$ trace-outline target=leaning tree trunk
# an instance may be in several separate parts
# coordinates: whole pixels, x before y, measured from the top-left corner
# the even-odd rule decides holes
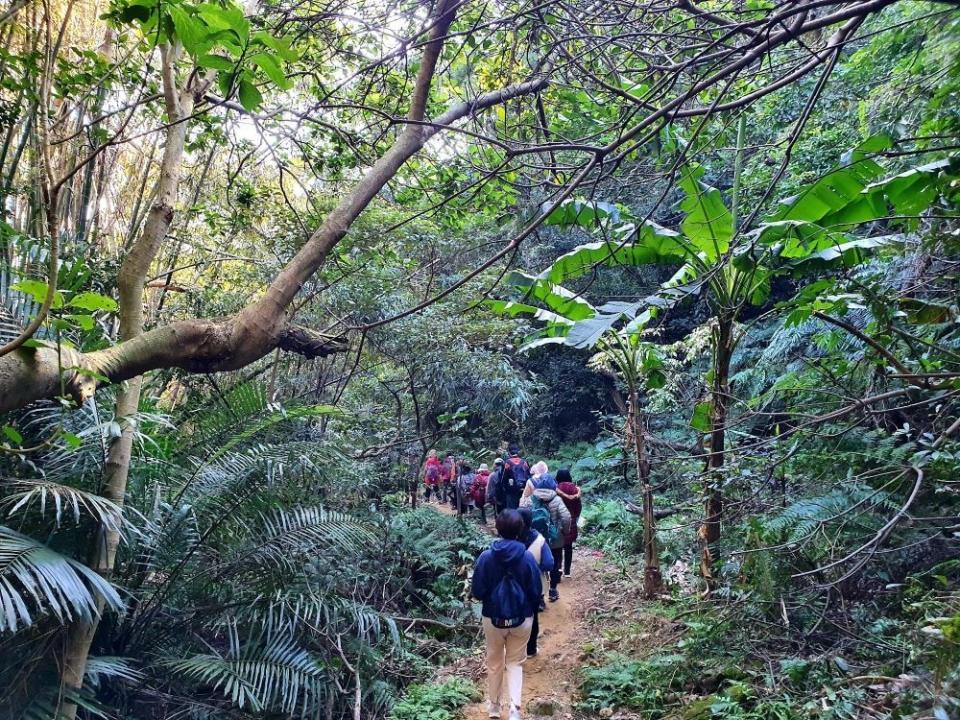
[[[659,553],[656,541],[656,533],[653,492],[650,480],[650,464],[646,446],[646,430],[639,403],[639,394],[635,388],[631,388],[628,413],[638,481],[641,488],[644,526],[643,535],[645,566],[643,587],[644,597],[650,599],[662,591],[663,581],[660,568]]]
[[[730,397],[729,376],[734,344],[734,321],[732,315],[724,314],[719,317],[714,334],[714,356],[713,379],[711,391],[711,418],[709,436],[709,448],[705,470],[705,483],[706,491],[703,523],[699,531],[701,542],[701,572],[709,587],[712,580],[713,551],[711,546],[720,539],[723,508],[723,469],[725,462],[725,437]]]
[[[194,92],[190,87],[179,89],[175,83],[175,65],[179,49],[163,46],[164,91],[168,124],[154,202],[150,209],[141,234],[125,256],[118,275],[119,339],[127,342],[143,333],[143,294],[147,276],[162,242],[171,226],[178,191],[188,123],[184,120],[193,112]],[[138,376],[129,380],[116,396],[115,418],[121,429],[120,435],[112,440],[108,449],[102,495],[121,508],[124,504],[135,430],[134,417],[138,411],[143,377]],[[61,679],[65,687],[78,691],[82,689],[89,653],[99,622],[95,617],[91,622],[75,621],[69,626]],[[106,579],[113,574],[120,537],[118,529],[99,526],[89,562],[90,567]],[[76,716],[77,706],[67,701],[62,716],[70,720]]]

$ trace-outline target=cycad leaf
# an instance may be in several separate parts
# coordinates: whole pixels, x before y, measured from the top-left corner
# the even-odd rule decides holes
[[[83,564],[62,555],[42,544],[9,528],[0,526],[0,630],[14,630],[32,623],[29,609],[31,605],[41,613],[50,612],[62,623],[76,619],[90,620],[99,615],[98,599],[102,599],[111,610],[122,611],[124,603],[112,585]]]

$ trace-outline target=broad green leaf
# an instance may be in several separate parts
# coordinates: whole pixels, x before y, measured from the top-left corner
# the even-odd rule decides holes
[[[0,429],[5,437],[15,444],[20,446],[23,442],[23,438],[17,429],[10,425],[4,424]]]
[[[67,306],[90,311],[108,311],[112,312],[118,309],[117,303],[110,297],[94,292],[85,292],[77,295],[72,298],[67,302]]]
[[[624,241],[603,240],[582,245],[563,255],[537,277],[557,284],[584,275],[598,266],[634,266],[654,264],[680,264],[686,261],[689,255],[688,250],[682,242],[679,234],[651,222],[645,222],[637,228],[632,222],[618,229],[617,234]]]
[[[719,190],[701,181],[704,171],[697,165],[688,165],[681,170],[680,185],[686,196],[680,205],[685,214],[682,226],[685,235],[697,249],[704,253],[709,262],[716,262],[728,249],[733,233],[733,218],[723,201]]]
[[[241,79],[239,83],[239,99],[243,107],[248,111],[254,111],[261,105],[263,98],[259,91],[249,80]]]
[[[899,235],[889,235],[871,238],[863,238],[851,240],[831,246],[797,259],[789,261],[786,266],[792,270],[795,275],[837,266],[848,267],[853,267],[861,263],[875,250],[901,242],[903,237]]]
[[[204,52],[207,46],[205,42],[207,35],[206,29],[198,20],[192,17],[180,5],[168,5],[168,11],[172,20],[178,37],[188,52],[195,56]]]
[[[572,321],[582,320],[596,315],[596,309],[583,298],[561,286],[526,274],[515,270],[507,277],[507,283],[523,292],[525,299],[532,298],[538,300],[544,304],[552,311]]]
[[[144,22],[148,20],[153,12],[153,8],[147,5],[138,3],[131,3],[119,11],[116,17],[120,22],[129,24],[135,21]]]
[[[615,205],[611,203],[590,201],[578,199],[569,199],[562,202],[558,207],[554,208],[544,221],[545,225],[578,226],[590,230],[597,228],[604,221],[618,222],[621,215],[620,209]]]
[[[38,303],[42,304],[46,298],[48,291],[48,284],[43,281],[32,279],[25,279],[10,286],[11,289],[25,294],[31,297]],[[54,309],[60,309],[63,305],[63,298],[60,291],[56,291],[53,300],[51,307]]]
[[[285,38],[278,38],[271,35],[265,31],[258,31],[253,35],[252,40],[272,49],[284,60],[288,62],[296,61],[299,57],[298,53],[290,47],[290,41]]]
[[[66,316],[66,318],[85,331],[89,331],[93,329],[95,325],[95,321],[92,315],[85,314],[71,314]]]
[[[229,73],[233,71],[235,67],[235,63],[230,59],[221,55],[209,54],[202,54],[196,58],[197,64],[205,68]]]
[[[267,53],[257,53],[251,57],[251,61],[261,68],[274,84],[280,88],[285,90],[292,87],[292,83],[285,75],[275,57]]]
[[[708,401],[695,403],[693,414],[691,418],[690,425],[692,428],[700,432],[707,432],[710,430],[712,410],[712,404]]]
[[[546,322],[570,326],[574,321],[555,313],[529,305],[512,301],[494,300],[485,300],[481,304],[498,314],[513,317],[524,315]]]
[[[767,220],[793,220],[815,222],[823,226],[857,223],[884,216],[885,211],[876,198],[862,194],[863,190],[874,180],[882,175],[882,169],[874,160],[863,158],[843,167],[838,168],[825,175],[796,196],[782,201],[781,206]]]
[[[206,23],[212,27],[222,30],[229,30],[233,32],[242,44],[246,44],[249,39],[250,24],[242,9],[233,3],[229,3],[224,7],[211,3],[203,3],[196,8]]]

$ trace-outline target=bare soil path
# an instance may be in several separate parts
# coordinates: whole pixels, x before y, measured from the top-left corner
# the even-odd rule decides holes
[[[545,718],[568,720],[573,717],[572,705],[577,687],[577,672],[583,661],[583,647],[592,636],[585,616],[596,604],[602,584],[601,571],[604,562],[602,554],[585,547],[575,547],[571,578],[563,578],[559,588],[561,598],[555,602],[548,602],[546,611],[540,614],[540,632],[537,656],[526,660],[524,665],[523,720],[537,720]],[[474,657],[466,665],[452,669],[455,674],[466,674],[474,679],[485,694],[485,670],[483,666],[483,649],[482,644],[475,650]],[[488,720],[485,701],[467,706],[464,711],[465,720]],[[455,514],[449,505],[427,505],[446,514]],[[492,521],[486,528],[492,532]],[[467,522],[476,522],[475,518],[468,518]]]

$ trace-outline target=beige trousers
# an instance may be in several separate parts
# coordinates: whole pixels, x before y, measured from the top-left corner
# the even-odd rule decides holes
[[[483,617],[483,627],[486,643],[486,660],[488,676],[488,701],[491,707],[500,708],[504,676],[506,677],[510,705],[519,709],[521,705],[522,685],[522,664],[526,657],[526,646],[532,629],[533,617],[527,618],[523,624],[515,628],[503,629],[494,627],[489,618]]]

